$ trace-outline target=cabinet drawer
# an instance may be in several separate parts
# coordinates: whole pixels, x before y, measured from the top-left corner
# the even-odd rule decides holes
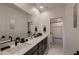
[[[34,51],[32,55],[38,55],[39,53],[38,49],[35,51]]]
[[[43,55],[43,51],[41,50],[39,50],[39,55]]]

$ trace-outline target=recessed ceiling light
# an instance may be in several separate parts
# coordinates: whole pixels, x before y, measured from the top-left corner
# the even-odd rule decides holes
[[[40,6],[40,8],[43,8],[43,6]]]

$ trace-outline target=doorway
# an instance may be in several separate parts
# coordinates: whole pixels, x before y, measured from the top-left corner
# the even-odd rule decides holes
[[[49,52],[49,54],[57,54],[58,55],[63,54],[63,17],[58,17],[56,18],[51,18],[50,21],[50,49],[52,53]]]

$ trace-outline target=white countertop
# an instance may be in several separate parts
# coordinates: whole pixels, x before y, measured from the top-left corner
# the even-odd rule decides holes
[[[17,46],[11,48],[4,51],[0,51],[0,55],[22,55],[26,52],[30,50],[30,49],[36,45],[46,37],[48,35],[42,35],[42,36],[35,38],[32,39],[27,42],[18,44]],[[13,44],[13,46],[14,46],[14,45]]]

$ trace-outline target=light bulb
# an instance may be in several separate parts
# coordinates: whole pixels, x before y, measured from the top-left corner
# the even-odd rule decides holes
[[[40,6],[40,8],[43,8],[43,6]]]

